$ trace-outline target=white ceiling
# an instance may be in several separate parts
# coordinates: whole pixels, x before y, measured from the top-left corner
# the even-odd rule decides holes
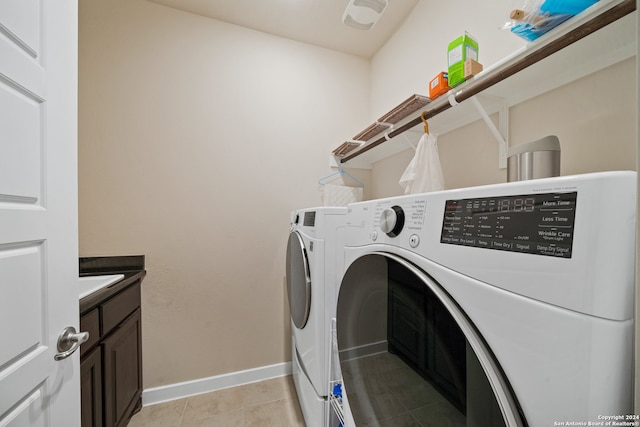
[[[389,0],[389,4],[381,17],[371,30],[367,31],[358,30],[348,27],[342,23],[342,16],[349,0],[148,0],[156,3],[187,12],[303,42],[347,53],[369,58],[383,45],[403,22],[419,0]]]

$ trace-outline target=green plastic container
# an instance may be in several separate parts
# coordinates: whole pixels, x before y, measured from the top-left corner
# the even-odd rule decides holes
[[[465,81],[464,72],[464,64],[467,59],[472,59],[478,62],[478,41],[471,35],[466,30],[464,35],[457,38],[448,45],[448,79],[450,87],[454,87]]]

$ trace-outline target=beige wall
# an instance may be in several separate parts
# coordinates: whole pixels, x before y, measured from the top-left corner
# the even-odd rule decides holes
[[[428,94],[428,82],[440,72],[447,70],[447,47],[450,42],[467,31],[479,41],[479,61],[486,67],[499,61],[524,45],[524,41],[504,30],[500,29],[506,22],[513,5],[509,2],[482,2],[466,0],[450,0],[445,3],[423,0],[418,2],[403,25],[372,59],[371,80],[371,118],[376,119],[412,94]]]
[[[488,66],[524,44],[517,37],[497,29],[503,23],[504,7],[457,0],[446,7],[465,10],[470,23],[466,28],[440,18],[433,2],[420,1],[401,29],[371,61],[310,46],[169,9],[143,0],[94,0],[80,3],[79,143],[80,255],[146,254],[148,274],[143,287],[144,388],[153,387],[288,361],[290,352],[287,308],[283,284],[289,210],[322,203],[315,181],[331,172],[327,162],[331,150],[412,93],[426,93],[427,81],[445,67],[446,43],[465,28],[480,39],[481,62]],[[557,133],[561,141],[563,174],[612,169],[635,169],[635,123],[637,112],[633,98],[635,61],[629,60],[555,91],[511,108],[510,138],[514,144]],[[497,145],[484,123],[478,122],[438,137],[447,188],[505,181],[507,172],[497,168]],[[372,170],[350,171],[367,184],[366,199],[401,194],[398,180],[413,153],[409,150],[374,164]]]
[[[635,305],[635,317],[636,321],[635,328],[636,332],[635,343],[635,367],[634,377],[635,379],[634,414],[640,414],[640,330],[637,319],[640,319],[640,286],[638,285],[640,282],[640,251],[640,229],[636,223],[636,282]],[[636,107],[638,112],[640,112],[640,73],[638,70],[640,67],[640,46],[636,45]],[[636,137],[637,147],[640,147],[640,113],[636,114]],[[640,14],[636,13],[636,34],[640,37]],[[640,164],[640,152],[636,152],[636,164]],[[637,202],[637,211],[640,211],[640,199]],[[636,8],[640,2],[636,1]]]
[[[511,107],[509,111],[509,143],[513,145],[536,140],[548,135],[558,135],[561,146],[561,171],[562,175],[609,170],[635,170],[637,109],[635,92],[636,60],[631,58],[557,89]],[[525,45],[524,41],[500,27],[505,23],[510,4],[493,4],[454,0],[444,10],[435,2],[422,1],[418,3],[405,23],[373,58],[371,64],[371,107],[370,116],[373,120],[388,111],[412,93],[426,94],[428,81],[440,71],[446,70],[446,45],[467,30],[479,40],[479,60],[487,68]],[[506,182],[506,169],[498,168],[498,144],[483,121],[478,121],[438,137],[439,152],[445,178],[446,189]],[[372,164],[372,198],[402,195],[398,181],[413,155],[413,150],[410,149]],[[438,133],[438,128],[431,127],[432,133]],[[451,10],[457,10],[455,21]]]
[[[354,131],[353,123],[366,123],[369,98],[369,62],[363,59],[291,41],[185,13],[140,0],[95,0],[80,2],[79,97],[79,151],[80,255],[146,254],[148,275],[143,284],[143,324],[144,388],[148,388],[290,361],[289,323],[283,281],[290,210],[321,204],[316,180],[330,173],[328,153]],[[357,177],[368,183],[370,173],[357,170]]]
[[[561,145],[561,175],[612,170],[637,170],[640,154],[637,148],[640,144],[640,83],[638,53],[636,46],[636,57],[622,62],[516,106],[510,108],[509,135],[511,145],[535,140],[550,134],[558,135]],[[459,11],[458,17],[467,16],[477,17],[457,26],[438,10],[440,3],[420,1],[403,26],[372,60],[371,118],[379,117],[411,93],[426,93],[426,82],[447,66],[442,48],[462,30],[467,29],[480,40],[480,62],[488,67],[523,45],[516,37],[489,27],[497,22],[495,16],[501,14],[497,8],[510,6],[460,0],[447,3],[447,9]],[[506,181],[506,171],[497,168],[498,151],[496,143],[482,122],[477,122],[439,137],[439,151],[447,188],[454,188],[502,182]],[[397,181],[414,154],[410,149],[372,164],[372,198],[395,196],[403,192]],[[640,410],[640,359],[637,355],[640,350],[640,333],[635,333],[635,414]],[[640,293],[636,283],[636,305],[640,305]],[[636,306],[636,317],[640,311]]]
[[[512,145],[536,140],[548,135],[557,135],[561,145],[561,174],[565,175],[612,170],[636,170],[636,122],[637,118],[635,86],[636,59],[632,58],[578,80],[563,87],[510,108],[509,138]],[[445,179],[445,185],[447,189],[506,182],[506,169],[498,168],[498,144],[483,121],[478,121],[438,137],[439,153]],[[402,189],[398,183],[400,177],[413,155],[413,150],[409,149],[392,157],[375,163],[372,170],[372,197],[377,198],[402,194]],[[628,85],[612,85],[611,81],[626,81]]]

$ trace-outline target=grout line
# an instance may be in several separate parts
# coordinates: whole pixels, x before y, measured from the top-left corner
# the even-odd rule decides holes
[[[262,406],[273,405],[279,413],[284,409],[284,417],[286,417],[289,423],[297,423],[299,405],[295,391],[289,388],[294,386],[286,377],[270,379],[253,383],[240,385],[235,387],[231,387],[225,390],[238,389],[243,389],[240,393],[243,397],[244,402],[241,408],[221,412],[197,421],[198,422],[208,418],[218,417],[226,412],[233,412],[237,411],[241,412],[242,420],[241,424],[245,427],[251,427],[247,422],[249,411]],[[266,400],[248,404],[246,399],[252,385],[271,381],[276,380],[283,383],[276,385],[277,389],[275,395]],[[187,409],[191,402],[191,397],[182,398],[183,402],[182,408],[176,408],[175,414],[179,409],[180,413],[176,424],[171,425],[175,427],[181,427],[185,426]],[[148,419],[139,425],[151,427],[153,423]],[[160,406],[175,404],[175,402],[170,401],[157,404]]]
[[[180,416],[180,420],[178,425],[179,427],[182,426],[183,421],[187,406],[189,402],[187,401],[190,399],[186,398],[185,401],[184,405],[182,409],[182,412]]]

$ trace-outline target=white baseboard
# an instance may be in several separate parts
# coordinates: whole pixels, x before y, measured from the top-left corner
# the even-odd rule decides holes
[[[381,341],[367,344],[342,350],[340,350],[340,360],[346,361],[363,357],[370,356],[376,354],[383,353],[388,351],[388,340],[383,340],[385,341]]]
[[[274,378],[285,376],[291,374],[291,362],[284,363],[261,367],[205,378],[168,385],[143,390],[142,397],[143,406],[146,406],[219,390]]]

